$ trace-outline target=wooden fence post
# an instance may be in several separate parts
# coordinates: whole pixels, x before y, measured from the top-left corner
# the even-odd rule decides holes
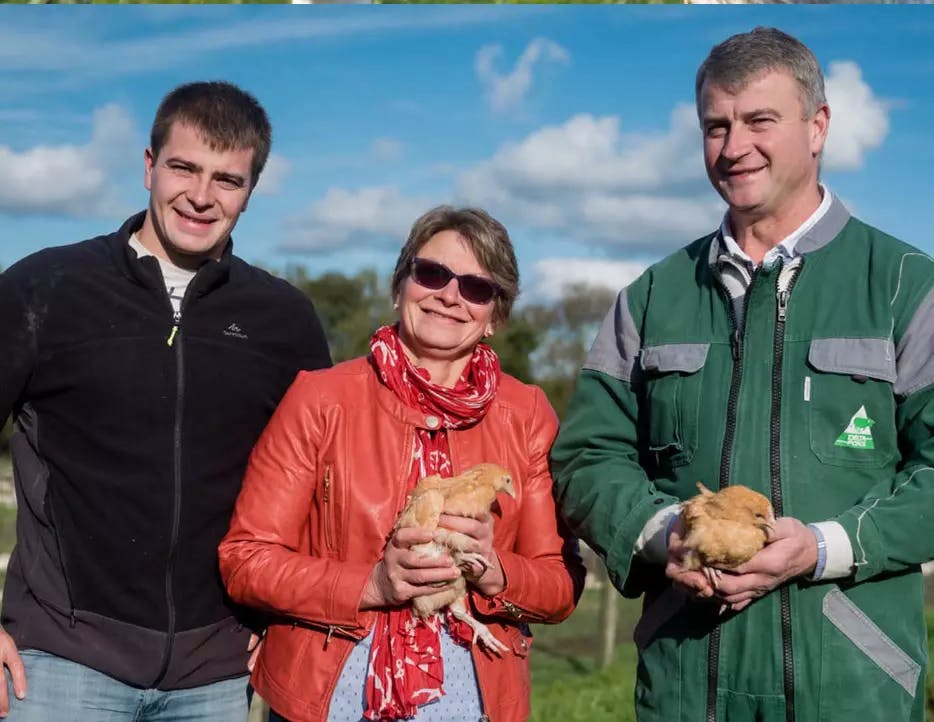
[[[601,579],[601,600],[599,617],[601,641],[597,663],[599,669],[603,669],[612,663],[616,644],[616,638],[618,622],[618,592],[609,580],[604,564],[599,564],[599,572]]]

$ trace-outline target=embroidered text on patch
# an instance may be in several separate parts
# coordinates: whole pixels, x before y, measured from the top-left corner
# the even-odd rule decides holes
[[[223,332],[224,335],[234,337],[241,339],[248,339],[248,337],[236,323],[231,323]]]

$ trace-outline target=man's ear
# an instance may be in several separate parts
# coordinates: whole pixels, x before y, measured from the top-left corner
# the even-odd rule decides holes
[[[811,151],[813,156],[818,157],[822,152],[828,135],[830,120],[830,109],[828,104],[824,103],[816,112],[811,120]]]
[[[152,174],[155,158],[151,148],[147,147],[144,151],[144,186],[147,191],[151,191],[152,181]]]

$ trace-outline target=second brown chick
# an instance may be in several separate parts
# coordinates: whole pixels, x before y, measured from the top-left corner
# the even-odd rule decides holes
[[[715,588],[720,575],[719,569],[732,569],[746,562],[765,546],[775,521],[773,508],[767,497],[742,485],[728,486],[715,493],[698,482],[700,494],[682,503],[682,513],[685,529],[683,544],[688,550],[683,563],[683,569],[703,571]]]

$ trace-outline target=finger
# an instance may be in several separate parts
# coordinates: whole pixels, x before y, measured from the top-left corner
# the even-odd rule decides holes
[[[412,527],[399,529],[395,532],[391,538],[391,544],[397,548],[404,549],[418,544],[430,542],[432,538],[433,530]]]
[[[764,595],[758,590],[746,590],[738,593],[727,595],[721,595],[721,599],[735,608],[739,604],[747,605],[754,600]]]
[[[9,711],[9,704],[6,678],[5,674],[0,669],[0,675],[2,675],[2,680],[0,680],[0,718],[5,718]]]
[[[398,559],[398,566],[410,570],[441,568],[450,568],[455,566],[453,558],[448,553],[442,553],[432,556],[421,555],[412,551],[412,553],[401,554]]]
[[[440,583],[447,584],[452,582],[462,575],[460,571],[457,567],[448,567],[446,568],[431,568],[411,571],[400,579],[401,583],[412,586],[434,585]]]
[[[714,596],[715,591],[702,573],[693,571],[682,571],[673,578],[673,582],[693,596],[697,596],[703,598],[709,598]]]
[[[262,647],[262,640],[258,639],[257,645],[253,648],[248,661],[247,666],[249,672],[253,671],[255,665]]]
[[[24,699],[27,691],[27,686],[25,668],[23,663],[18,653],[13,652],[12,657],[8,657],[7,664],[13,684],[13,691],[17,699]]]
[[[250,636],[247,647],[247,651],[251,652],[254,650],[260,639],[258,635],[253,632]]]

